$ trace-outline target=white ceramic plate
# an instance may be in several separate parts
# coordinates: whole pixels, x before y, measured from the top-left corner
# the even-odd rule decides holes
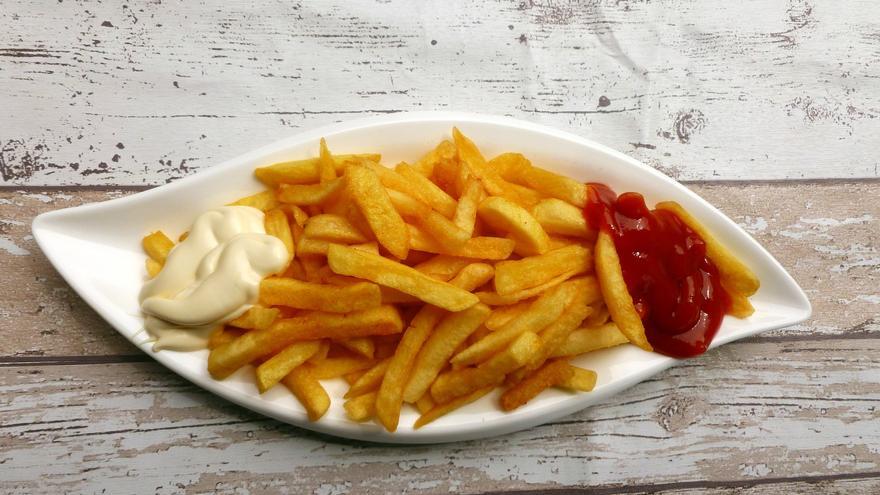
[[[488,157],[506,151],[522,152],[535,163],[579,180],[605,182],[618,191],[642,191],[650,205],[661,200],[676,200],[698,218],[757,273],[763,285],[752,301],[756,309],[752,317],[742,320],[726,317],[713,343],[713,347],[765,331],[798,323],[808,318],[812,310],[804,293],[774,258],[736,224],[684,186],[628,156],[578,136],[542,126],[508,118],[458,113],[416,113],[395,115],[328,126],[291,137],[213,167],[188,178],[128,197],[39,215],[33,222],[33,234],[48,258],[78,294],[123,335],[149,355],[189,381],[238,404],[285,422],[325,433],[362,440],[403,443],[427,443],[457,441],[498,435],[549,422],[601,401],[675,364],[677,360],[626,345],[585,355],[573,363],[598,371],[599,380],[593,393],[572,394],[550,389],[513,413],[502,413],[496,406],[497,392],[415,431],[411,427],[417,412],[405,406],[397,433],[389,434],[374,423],[360,424],[347,420],[340,397],[346,388],[341,381],[325,382],[334,403],[321,421],[310,423],[302,406],[280,385],[260,396],[254,383],[251,369],[243,369],[224,381],[214,381],[206,371],[207,351],[181,353],[169,351],[153,352],[144,336],[136,298],[146,276],[140,240],[146,232],[161,229],[175,236],[186,229],[199,213],[263,189],[251,173],[256,166],[317,155],[319,137],[326,137],[331,149],[336,153],[382,152],[384,164],[416,159],[444,138],[450,138],[451,126],[457,126],[474,140]]]

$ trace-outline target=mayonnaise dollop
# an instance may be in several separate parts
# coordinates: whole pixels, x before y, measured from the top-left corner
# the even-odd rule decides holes
[[[202,214],[195,221],[186,239],[171,250],[163,268],[155,278],[145,283],[138,297],[145,317],[145,329],[155,341],[153,347],[155,351],[163,349],[186,351],[204,348],[211,332],[221,324],[240,316],[258,300],[260,281],[270,274],[281,272],[288,263],[288,251],[281,240],[265,233],[263,211],[245,206],[225,206]]]

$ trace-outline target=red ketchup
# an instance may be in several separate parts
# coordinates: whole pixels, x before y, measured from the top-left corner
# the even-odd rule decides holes
[[[718,269],[706,255],[706,243],[674,213],[666,210],[648,210],[642,195],[629,191],[618,196],[605,184],[591,183],[587,187],[588,199],[584,214],[591,228],[611,234],[619,257],[624,279],[636,309],[642,320],[647,338],[654,350],[673,357],[691,357],[705,352],[715,335],[730,304],[730,298],[721,285]]]

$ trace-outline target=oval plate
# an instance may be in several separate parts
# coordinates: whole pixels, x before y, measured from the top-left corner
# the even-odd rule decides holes
[[[137,297],[146,276],[140,240],[145,233],[160,229],[175,235],[186,230],[199,213],[261,190],[263,186],[253,178],[253,168],[276,162],[317,156],[319,138],[324,136],[335,153],[381,152],[386,165],[418,158],[451,133],[455,125],[474,140],[488,158],[507,151],[521,152],[538,165],[582,181],[602,181],[618,191],[640,191],[650,205],[662,200],[677,200],[755,271],[763,285],[752,301],[757,311],[748,319],[725,318],[711,347],[806,320],[812,311],[804,292],[774,258],[735,223],[681,184],[628,156],[576,135],[515,119],[460,113],[409,113],[331,125],[282,140],[173,183],[124,198],[42,214],[33,221],[33,235],[50,261],[79,295],[126,338],[168,368],[197,385],[238,404],[281,421],[328,434],[362,440],[397,443],[433,443],[474,439],[507,433],[550,422],[601,401],[677,363],[678,360],[625,345],[581,356],[572,363],[597,371],[599,379],[594,392],[574,394],[550,389],[514,412],[504,413],[497,407],[498,391],[418,430],[410,428],[418,413],[405,405],[397,433],[389,434],[375,423],[355,423],[346,418],[341,399],[346,387],[341,380],[324,382],[333,400],[330,409],[319,422],[309,422],[303,408],[282,385],[259,395],[249,366],[223,381],[214,381],[206,371],[207,351],[184,353],[169,351],[153,352],[143,333]]]

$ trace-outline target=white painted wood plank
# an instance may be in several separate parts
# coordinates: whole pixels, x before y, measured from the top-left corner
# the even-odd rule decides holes
[[[183,176],[255,147],[320,124],[395,111],[424,110],[462,110],[509,115],[568,129],[627,152],[682,180],[878,177],[877,138],[880,133],[880,50],[874,1],[724,1],[474,2],[341,1],[312,3],[229,1],[224,3],[171,1],[96,2],[5,0],[0,8],[0,182],[8,184],[155,184]]]

